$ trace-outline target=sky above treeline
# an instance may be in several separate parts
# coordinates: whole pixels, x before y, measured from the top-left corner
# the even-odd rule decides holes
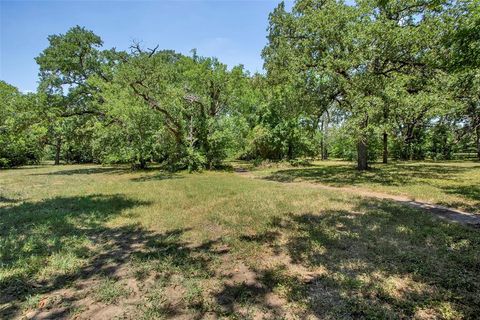
[[[184,54],[190,54],[191,49],[196,48],[199,55],[216,57],[231,67],[241,63],[251,72],[262,72],[263,61],[260,54],[267,41],[268,14],[279,4],[279,0],[235,1],[224,0],[210,1],[40,1],[8,1],[0,0],[0,79],[19,88],[23,92],[36,91],[39,71],[34,58],[48,46],[47,35],[64,33],[72,26],[79,25],[93,31],[103,39],[105,48],[115,47],[120,50],[127,50],[133,41],[140,41],[146,47],[154,47],[158,44],[161,49],[171,49]],[[287,8],[291,7],[293,1],[285,1]]]

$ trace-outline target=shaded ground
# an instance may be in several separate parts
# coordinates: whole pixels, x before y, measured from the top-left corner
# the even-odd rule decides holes
[[[419,201],[410,200],[410,199],[404,196],[393,195],[385,193],[371,191],[363,189],[360,187],[355,188],[343,187],[334,187],[317,183],[313,184],[287,182],[295,186],[308,186],[321,189],[354,194],[358,196],[394,201],[400,204],[420,209],[435,216],[446,220],[450,222],[458,223],[475,228],[480,228],[480,214],[476,214],[462,211],[442,206]],[[245,169],[243,170],[236,170],[237,173],[250,178],[254,178],[256,177]],[[275,179],[272,181],[283,182]],[[270,175],[267,179],[267,180],[271,179]]]
[[[473,162],[412,162],[394,163],[386,165],[382,164],[375,164],[371,170],[363,172],[354,169],[350,163],[341,161],[314,162],[311,166],[301,168],[273,169],[262,170],[255,172],[260,176],[266,179],[282,182],[305,181],[319,183],[330,186],[341,187],[361,187],[366,190],[403,196],[411,200],[417,200],[474,213],[480,214],[480,164]]]
[[[59,171],[76,170],[74,166],[0,172],[1,198],[14,200],[0,204],[0,318],[151,319],[348,319],[368,318],[471,319],[480,313],[480,231],[432,218],[420,210],[384,199],[359,197],[351,193],[313,188],[300,184],[280,184],[258,179],[246,179],[235,173],[180,174],[172,176],[159,172],[142,172],[114,174],[107,170],[83,167],[71,174],[53,174]]]

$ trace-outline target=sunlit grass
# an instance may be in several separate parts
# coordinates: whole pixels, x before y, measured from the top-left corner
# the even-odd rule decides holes
[[[94,295],[95,299],[106,304],[111,304],[116,303],[122,298],[126,297],[130,294],[130,290],[129,290],[120,284],[114,279],[110,278],[102,279],[94,291]]]
[[[5,317],[40,312],[45,316],[54,311],[93,317],[89,310],[110,308],[111,316],[127,315],[137,318],[167,318],[176,315],[191,318],[212,314],[227,318],[347,318],[351,317],[382,318],[470,318],[479,312],[480,283],[478,274],[480,235],[479,231],[438,220],[424,212],[387,201],[357,197],[350,193],[313,188],[308,184],[294,185],[261,179],[253,179],[231,172],[176,173],[171,174],[155,170],[132,172],[127,167],[105,167],[89,165],[70,166],[44,166],[0,171],[0,315]],[[366,178],[357,177],[353,184],[384,188],[408,188],[401,185],[384,185]],[[465,163],[466,171],[451,169],[448,174],[472,176],[477,174],[475,165]],[[275,169],[261,170],[256,175],[273,176]],[[415,174],[416,184],[422,171],[420,166]],[[327,163],[333,170],[343,163]],[[344,170],[345,180],[355,174]],[[433,176],[434,168],[428,168],[428,175]],[[312,168],[322,171],[323,164]]]
[[[438,204],[480,214],[480,162],[453,162],[393,162],[387,165],[379,163],[372,165],[372,169],[364,172],[355,170],[353,163],[342,161],[314,161],[310,166],[301,168],[293,167],[276,168],[275,166],[268,168],[259,168],[254,171],[256,175],[262,178],[285,182],[298,181],[307,181],[339,187],[359,187],[372,191],[405,196],[413,200],[425,201],[434,204]]]

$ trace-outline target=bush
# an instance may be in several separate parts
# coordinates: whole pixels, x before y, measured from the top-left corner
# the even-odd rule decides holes
[[[182,161],[189,172],[200,171],[204,169],[206,164],[207,164],[207,160],[205,156],[199,152],[190,147],[189,146],[186,150],[186,154]]]

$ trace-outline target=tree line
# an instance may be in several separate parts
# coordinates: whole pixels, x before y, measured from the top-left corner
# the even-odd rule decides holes
[[[187,55],[134,43],[125,51],[104,47],[100,37],[84,27],[76,26],[64,33],[48,36],[49,46],[35,59],[40,69],[37,92],[26,94],[0,80],[0,167],[9,167],[39,162],[43,159],[54,159],[55,163],[129,163],[136,168],[144,168],[151,162],[160,163],[169,170],[214,168],[220,166],[226,159],[271,160],[338,157],[357,161],[357,169],[366,170],[371,161],[382,160],[452,159],[456,156],[473,155],[480,159],[480,6],[477,0],[454,1],[436,0],[359,0],[353,5],[333,0],[297,0],[289,12],[281,2],[269,16],[267,44],[262,53],[265,74],[251,74],[241,65],[230,68],[215,58],[199,56],[194,49]]]

